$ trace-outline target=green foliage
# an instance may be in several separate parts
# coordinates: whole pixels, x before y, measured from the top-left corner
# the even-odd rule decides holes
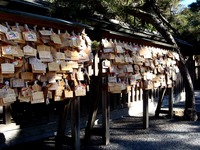
[[[178,30],[181,35],[181,37],[192,43],[197,44],[200,42],[200,9],[200,1],[196,3],[192,3],[189,8],[184,8],[182,11],[177,14],[172,17],[174,17],[172,21],[171,19],[171,22],[176,29]]]
[[[100,42],[95,40],[91,42],[93,43],[91,45],[92,51],[96,51],[96,52],[100,50]]]
[[[55,9],[52,10],[51,14],[52,16],[64,19],[77,21],[82,22],[87,22],[84,18],[88,18],[96,14],[100,14],[105,18],[112,19],[116,19],[122,22],[128,23],[131,28],[143,29],[152,31],[156,29],[151,25],[147,24],[143,21],[131,15],[127,15],[122,8],[126,6],[133,7],[143,10],[150,13],[154,13],[151,7],[152,3],[154,3],[159,11],[168,21],[173,27],[180,34],[181,38],[185,38],[188,42],[197,43],[200,41],[200,34],[199,36],[200,28],[200,0],[198,0],[194,3],[193,3],[187,8],[183,8],[180,4],[180,0],[122,0],[50,0],[53,4]]]

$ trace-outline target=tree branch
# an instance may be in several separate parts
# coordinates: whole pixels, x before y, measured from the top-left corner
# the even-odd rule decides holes
[[[170,23],[166,20],[160,11],[158,6],[156,4],[155,0],[151,0],[151,3],[150,8],[151,6],[153,10],[160,19],[172,30],[175,34],[179,35],[180,34],[176,32],[178,31],[172,27]]]
[[[165,37],[165,38],[168,43],[172,44],[176,47],[178,48],[178,47],[174,39],[171,34],[168,30],[163,24],[163,23],[158,17],[151,13],[148,13],[144,11],[130,7],[129,5],[128,7],[124,7],[124,10],[127,14],[132,15],[143,20],[144,20],[149,23],[153,25],[162,36]]]

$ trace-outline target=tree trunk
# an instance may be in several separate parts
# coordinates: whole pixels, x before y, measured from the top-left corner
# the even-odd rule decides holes
[[[179,68],[182,76],[184,80],[185,88],[187,92],[186,96],[185,107],[184,115],[187,120],[193,120],[193,121],[197,120],[197,118],[195,106],[195,100],[194,89],[190,74],[189,73],[187,66],[186,68],[186,63],[184,57],[183,57],[177,44],[170,32],[168,30],[163,24],[162,19],[160,19],[156,16],[154,14],[137,9],[129,7],[124,7],[124,12],[126,12],[128,14],[141,19],[148,23],[152,24],[157,30],[165,39],[168,43],[169,43],[175,46],[174,50],[179,54],[180,60],[180,61],[178,65]]]

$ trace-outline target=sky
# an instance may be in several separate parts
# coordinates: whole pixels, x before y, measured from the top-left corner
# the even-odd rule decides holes
[[[181,4],[187,6],[190,4],[194,2],[196,2],[196,0],[182,0]]]

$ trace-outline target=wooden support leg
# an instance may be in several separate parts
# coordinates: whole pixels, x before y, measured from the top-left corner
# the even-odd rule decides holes
[[[101,99],[101,93],[100,95],[101,91],[101,86],[97,89],[99,89],[97,92],[97,93],[94,99],[92,99],[91,104],[89,115],[87,125],[85,131],[85,140],[89,140],[91,136],[91,132],[92,132],[95,120],[97,115],[98,109],[99,104]],[[97,86],[99,86],[99,82],[101,81],[99,81]]]
[[[161,108],[163,99],[165,94],[166,88],[164,88],[159,92],[162,92],[158,95],[160,96],[161,95],[161,97],[159,97],[159,99],[156,110],[155,115],[155,117],[159,117],[159,115]]]
[[[110,126],[110,121],[109,123],[110,115],[110,100],[108,98],[108,92],[104,90],[102,92],[102,109],[103,111],[102,120],[103,136],[102,134],[103,144],[106,145],[110,143],[110,130],[109,132]]]
[[[112,110],[116,109],[118,98],[118,93],[113,93],[112,96],[112,101],[113,103],[112,104],[113,106],[111,110]],[[103,96],[103,94],[101,95]],[[103,97],[101,98],[103,99]]]
[[[123,108],[126,104],[127,97],[127,93],[126,92],[122,92],[122,99],[121,104]]]
[[[4,124],[10,124],[11,122],[11,106],[10,105],[7,105],[3,106],[3,111],[4,115],[3,120]]]
[[[173,116],[173,87],[169,88],[169,117],[172,118]]]
[[[149,90],[144,90],[143,95],[143,129],[147,129],[149,126],[149,112],[148,105],[149,101],[148,103],[149,99],[148,96],[149,98]]]
[[[130,105],[132,97],[131,99],[132,96],[131,94],[132,92],[132,90],[129,90],[128,93],[128,107]]]
[[[72,132],[73,146],[74,150],[80,150],[80,97],[77,97],[72,100],[71,109],[71,124]]]
[[[67,118],[70,106],[70,100],[68,103],[64,103],[63,106],[63,110],[61,112],[60,117],[58,121],[58,125],[57,132],[56,140],[55,144],[57,149],[60,149],[62,147],[63,141],[65,137],[65,133]]]
[[[136,93],[135,90],[136,92],[135,88],[136,90],[135,86],[132,86],[131,94],[132,98],[131,102],[137,101],[136,100],[136,98],[135,97]]]
[[[143,92],[142,88],[139,88],[139,100],[141,101],[143,98]]]
[[[136,85],[136,89],[135,93],[136,97],[136,101],[139,101],[139,89]]]
[[[99,102],[102,101],[102,129],[96,130],[96,134],[97,133],[101,133],[97,135],[101,135],[103,139],[103,144],[107,145],[108,144],[109,144],[110,137],[109,136],[109,128],[110,110],[110,94],[108,97],[107,86],[107,77],[104,77],[100,76],[98,80],[98,82],[97,86],[99,86],[98,91],[96,95],[96,99],[94,99],[94,103],[92,108],[91,106],[91,110],[92,110],[89,115],[89,118],[85,132],[85,138],[86,140],[90,137],[92,132],[95,132],[95,131],[93,128],[96,117]],[[101,76],[102,72],[102,65],[100,65],[99,68],[99,73]],[[99,131],[101,132],[98,132]]]

